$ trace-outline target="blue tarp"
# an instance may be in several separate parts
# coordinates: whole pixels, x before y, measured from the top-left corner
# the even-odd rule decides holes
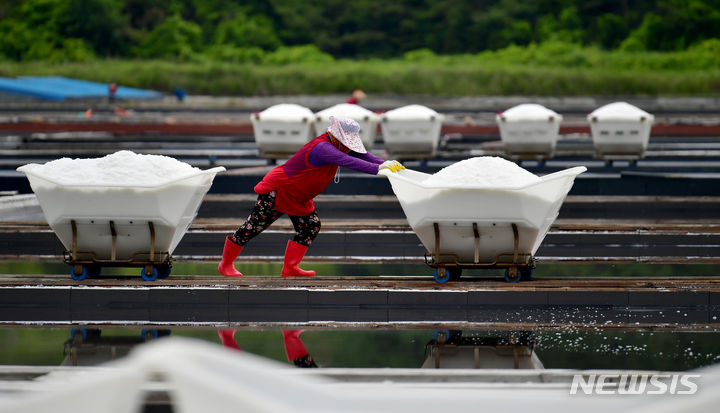
[[[16,94],[49,100],[62,101],[75,98],[105,98],[109,96],[109,84],[61,77],[45,77],[27,76],[15,78],[0,78],[0,92]],[[149,90],[118,86],[115,97],[119,99],[155,99],[164,97],[162,93]]]

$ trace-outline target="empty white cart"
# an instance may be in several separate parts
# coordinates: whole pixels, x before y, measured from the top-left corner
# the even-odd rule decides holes
[[[559,130],[563,117],[557,113],[539,104],[520,104],[496,115],[496,121],[500,131],[501,139],[509,156],[516,159],[525,158],[547,159],[553,157],[557,142]]]
[[[371,150],[374,144],[376,138],[378,125],[380,117],[375,113],[356,104],[342,103],[323,110],[315,114],[316,118],[315,129],[317,135],[325,132],[330,125],[330,115],[339,118],[349,118],[357,121],[360,126],[360,137],[366,150]]]
[[[440,283],[459,278],[463,268],[506,268],[506,281],[517,282],[522,277],[528,278],[535,264],[534,255],[557,216],[560,208],[578,175],[586,171],[586,167],[580,166],[549,174],[530,184],[504,187],[474,185],[434,186],[423,182],[432,175],[407,169],[396,173],[383,170],[379,172],[388,178],[411,227],[426,248],[425,263],[435,269],[435,279]]]
[[[590,113],[587,117],[590,127],[595,151],[598,156],[610,161],[614,159],[625,159],[636,160],[643,157],[648,145],[651,129],[654,120],[654,116],[626,102],[616,102],[601,107]]]
[[[82,280],[89,276],[99,275],[101,267],[142,267],[142,278],[148,281],[169,276],[172,264],[172,253],[190,226],[196,215],[203,198],[209,189],[216,174],[226,168],[218,167],[206,170],[197,170],[190,174],[155,185],[70,185],[58,182],[51,176],[43,175],[36,170],[39,164],[28,164],[17,169],[26,175],[50,226],[66,249],[64,261],[71,266],[72,279]]]
[[[279,104],[270,107],[258,113],[251,114],[251,121],[253,128],[254,136],[260,157],[273,160],[280,157],[290,156],[311,140],[313,131],[314,115],[310,109],[296,104]]]
[[[397,159],[410,158],[416,158],[427,160],[435,155],[440,137],[440,133],[444,116],[425,106],[419,105],[408,105],[388,111],[381,116],[381,130],[385,148],[392,157]]]

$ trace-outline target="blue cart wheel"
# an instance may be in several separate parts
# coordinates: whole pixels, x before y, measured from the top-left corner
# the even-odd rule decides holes
[[[148,281],[154,281],[158,278],[159,274],[158,270],[156,267],[152,267],[152,274],[148,275],[146,272],[146,268],[144,266],[141,273],[143,280]]]
[[[507,268],[505,271],[505,281],[511,283],[516,283],[520,281],[521,277],[520,272],[515,268],[514,274],[511,274],[511,268]]]
[[[451,281],[457,281],[461,278],[462,272],[462,268],[456,267],[450,267],[445,270],[449,272],[449,276]]]
[[[70,274],[72,278],[73,279],[77,281],[81,281],[85,279],[87,276],[87,270],[86,266],[72,266],[71,269]],[[76,269],[80,269],[80,274],[76,274]]]
[[[445,283],[450,280],[450,273],[445,267],[441,267],[437,269],[436,268],[434,275],[434,279],[439,283]]]
[[[435,330],[434,335],[435,342],[442,344],[450,340],[450,330]]]
[[[88,333],[87,329],[81,328],[75,328],[71,330],[71,334],[70,335],[72,340],[77,342],[85,342],[87,339]],[[78,339],[82,340],[78,341]]]
[[[101,272],[101,266],[96,264],[92,264],[91,265],[83,266],[85,269],[86,267],[87,275],[90,279],[91,278],[99,276]]]
[[[143,341],[146,341],[158,338],[159,334],[158,330],[154,329],[143,329],[141,333],[141,337]]]
[[[158,267],[154,267],[158,269],[158,278],[162,279],[166,278],[170,275],[172,266],[165,264],[163,264]]]
[[[523,281],[530,281],[532,278],[533,269],[531,268],[526,268],[528,267],[520,269],[520,280]]]

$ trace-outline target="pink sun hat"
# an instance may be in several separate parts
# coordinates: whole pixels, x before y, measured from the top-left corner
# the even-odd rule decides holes
[[[353,151],[361,154],[367,152],[360,137],[360,125],[355,120],[347,118],[335,118],[334,116],[330,116],[330,120],[331,124],[327,130],[331,134],[336,138],[344,145]]]

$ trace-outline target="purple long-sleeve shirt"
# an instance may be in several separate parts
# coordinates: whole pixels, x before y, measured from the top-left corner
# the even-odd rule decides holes
[[[369,152],[362,154],[352,151],[348,155],[337,148],[329,142],[321,142],[314,147],[310,152],[308,156],[308,160],[311,165],[318,167],[327,164],[332,164],[341,166],[361,172],[374,175],[377,174],[378,166],[385,161],[375,156]]]

